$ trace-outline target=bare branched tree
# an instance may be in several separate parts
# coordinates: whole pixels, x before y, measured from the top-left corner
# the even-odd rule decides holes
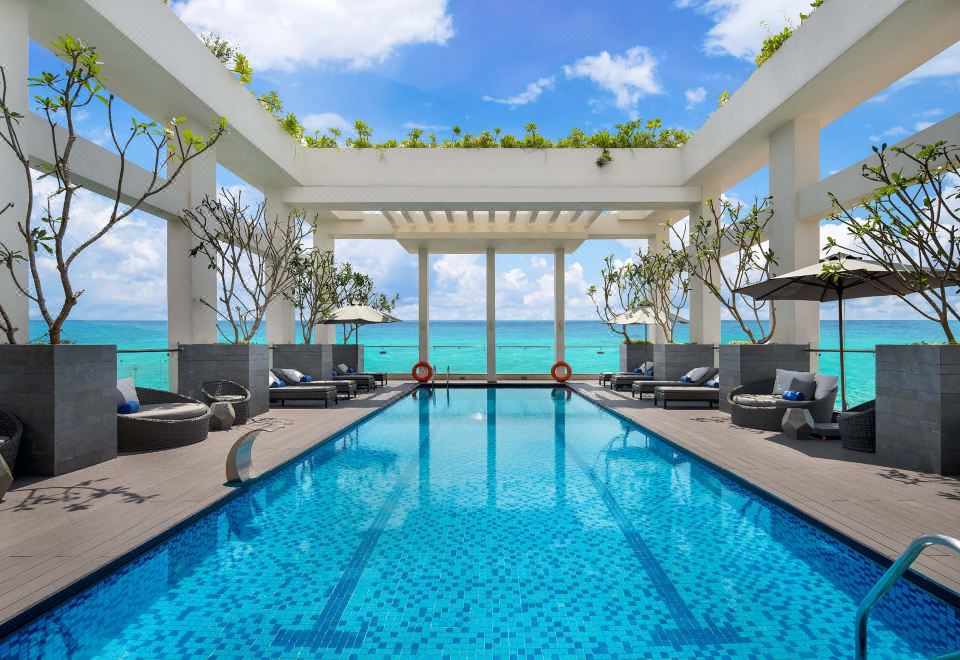
[[[615,333],[623,336],[625,343],[631,343],[628,326],[614,322],[617,318],[649,304],[635,280],[635,267],[630,261],[618,265],[612,254],[604,258],[604,264],[601,269],[601,287],[592,284],[586,292],[593,302],[598,317]]]
[[[674,343],[675,329],[680,310],[686,305],[690,289],[686,255],[683,250],[672,248],[667,242],[657,251],[637,252],[634,277],[642,297],[648,300],[657,325],[662,330],[666,343]]]
[[[6,270],[17,291],[34,303],[47,326],[47,338],[50,344],[61,344],[63,325],[85,290],[75,287],[69,271],[76,259],[114,227],[133,213],[147,200],[168,188],[177,178],[187,163],[211,148],[225,131],[226,121],[219,119],[206,136],[183,128],[184,118],[171,119],[166,126],[134,119],[127,131],[118,131],[114,119],[114,96],[104,91],[97,50],[71,36],[62,36],[51,47],[65,64],[61,73],[44,72],[29,79],[29,84],[40,91],[34,97],[48,124],[52,159],[40,169],[42,178],[53,178],[57,187],[42,203],[39,220],[34,218],[34,187],[29,154],[19,136],[24,118],[7,104],[8,82],[4,69],[0,66],[0,140],[22,167],[26,190],[24,207],[17,215],[17,234],[22,240],[21,247],[0,242],[0,267]],[[110,143],[118,158],[119,172],[113,194],[110,214],[105,224],[90,236],[76,242],[71,233],[75,197],[82,187],[74,175],[71,161],[77,140],[75,114],[95,101],[105,104]],[[147,185],[122,204],[122,192],[130,196],[125,184],[129,167],[128,153],[134,146],[147,149],[150,161]],[[58,275],[57,284],[64,298],[58,307],[48,299],[39,264],[44,257],[53,258]],[[17,330],[8,312],[0,306],[0,329],[9,343],[15,343]],[[4,216],[15,206],[8,201],[0,200]],[[19,266],[25,262],[28,267],[28,275],[24,277]]]
[[[847,208],[830,192],[835,209],[830,218],[841,223],[853,239],[853,245],[839,245],[833,236],[828,239],[827,251],[840,251],[855,257],[876,261],[892,274],[906,293],[875,280],[870,282],[885,294],[897,296],[923,317],[940,324],[948,343],[958,343],[952,324],[960,321],[956,296],[960,285],[960,247],[957,242],[960,225],[960,147],[942,142],[926,145],[911,144],[904,148],[873,147],[879,162],[875,165],[863,165],[862,176],[879,186],[870,197],[861,201],[858,208]],[[908,164],[909,172],[892,168],[889,152]],[[837,267],[827,263],[825,270]]]
[[[251,208],[242,201],[242,193],[223,189],[217,199],[207,196],[196,209],[183,211],[180,220],[199,242],[190,252],[191,257],[205,260],[208,268],[216,272],[218,280],[218,300],[200,300],[230,327],[228,334],[218,322],[219,332],[229,343],[248,344],[257,333],[270,303],[293,285],[295,272],[291,265],[301,258],[302,242],[309,229],[304,211],[292,210],[286,218],[266,218],[264,201],[259,202]]]
[[[686,234],[675,225],[670,228],[681,244],[681,252],[686,258],[685,269],[691,276],[702,282],[707,291],[714,296],[738,323],[753,344],[767,343],[773,336],[776,326],[775,307],[768,302],[736,294],[735,290],[769,279],[776,264],[775,256],[763,236],[772,217],[771,196],[756,201],[745,213],[743,204],[721,199],[718,205],[713,199],[707,201],[710,217],[691,218]]]

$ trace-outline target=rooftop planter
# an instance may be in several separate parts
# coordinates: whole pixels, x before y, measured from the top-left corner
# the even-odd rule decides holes
[[[810,354],[806,344],[723,344],[719,346],[720,392],[720,409],[729,413],[728,393],[738,386],[775,377],[777,369],[806,372],[810,370]]]
[[[315,380],[328,380],[333,369],[333,351],[331,345],[315,344],[277,344],[272,347],[272,366],[276,368],[295,369],[310,376]]]
[[[250,417],[266,413],[269,409],[268,377],[269,363],[269,351],[267,346],[260,344],[188,344],[179,346],[178,361],[178,393],[203,401],[204,397],[200,389],[203,382],[218,380],[227,380],[235,382],[247,388],[250,392],[249,413]]]
[[[653,344],[654,376],[657,380],[675,381],[692,369],[699,367],[714,365],[714,351],[712,345],[704,344]]]
[[[883,463],[902,468],[945,475],[960,475],[960,345],[877,345],[876,350],[876,454]]]
[[[117,404],[113,393],[116,388],[116,347],[108,345],[60,345],[0,345],[0,398],[5,409],[21,420],[24,428],[16,466],[10,466],[16,474],[27,475],[55,476],[107,461],[117,456]]]
[[[620,344],[620,356],[619,371],[624,372],[631,372],[645,362],[653,360],[654,345],[651,343],[625,343]]]

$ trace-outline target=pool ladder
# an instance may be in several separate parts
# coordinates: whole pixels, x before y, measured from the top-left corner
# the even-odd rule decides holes
[[[915,539],[883,575],[863,600],[858,608],[856,620],[856,660],[865,660],[867,656],[867,635],[868,619],[872,610],[877,603],[927,547],[936,545],[946,547],[960,554],[960,540],[943,534],[922,535]],[[939,657],[957,657],[957,652],[952,652]]]

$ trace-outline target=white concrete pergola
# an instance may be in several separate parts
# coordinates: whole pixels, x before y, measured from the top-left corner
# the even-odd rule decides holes
[[[336,238],[393,239],[419,256],[419,358],[429,360],[429,253],[477,253],[487,255],[487,378],[496,376],[494,314],[495,257],[497,253],[550,253],[555,259],[555,343],[557,360],[564,356],[564,256],[589,239],[648,238],[660,243],[666,236],[666,224],[702,211],[704,203],[768,164],[775,213],[769,238],[783,272],[816,262],[819,257],[819,221],[830,212],[827,190],[850,203],[869,193],[859,161],[825,179],[820,179],[820,129],[960,40],[960,3],[955,0],[880,0],[827,3],[679,149],[612,150],[614,161],[602,169],[594,164],[598,150],[428,149],[309,150],[296,144],[167,7],[155,0],[0,0],[0,60],[14,84],[8,103],[28,115],[26,141],[37,164],[50,159],[44,121],[27,110],[28,40],[46,44],[62,33],[77,35],[100,49],[110,90],[155,120],[184,115],[197,126],[225,116],[231,129],[211,154],[193,161],[178,183],[143,209],[167,221],[216,191],[217,162],[265,193],[270,217],[296,206],[317,212],[313,244],[331,250]],[[188,233],[177,221],[167,226],[169,344],[216,342],[216,318],[198,299],[214,297],[214,275],[187,257]],[[817,345],[820,333],[817,303],[778,303],[777,341]],[[76,174],[91,191],[111,193],[118,162],[111,154],[89,141],[79,142]],[[691,342],[720,342],[720,305],[696,285],[691,296]],[[288,343],[294,340],[294,309],[283,301],[268,310],[268,343]],[[960,113],[905,139],[902,144],[942,140],[960,144]],[[0,199],[19,202],[24,190],[15,163],[4,153],[0,155]],[[26,340],[28,304],[0,277],[0,300],[13,314]],[[127,176],[128,193],[144,185],[144,170]],[[13,227],[0,223],[0,237],[15,242]]]

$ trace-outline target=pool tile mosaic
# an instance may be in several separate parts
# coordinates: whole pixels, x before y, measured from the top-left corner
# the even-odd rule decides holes
[[[579,398],[555,397],[546,389],[457,389],[433,398],[408,398],[279,472],[91,588],[0,642],[0,658],[339,657],[565,658],[569,657],[666,658],[846,657],[852,655],[854,611],[882,571],[878,565],[688,455]],[[956,610],[907,582],[900,582],[880,604],[870,622],[871,657],[920,658],[960,647],[960,616]]]

